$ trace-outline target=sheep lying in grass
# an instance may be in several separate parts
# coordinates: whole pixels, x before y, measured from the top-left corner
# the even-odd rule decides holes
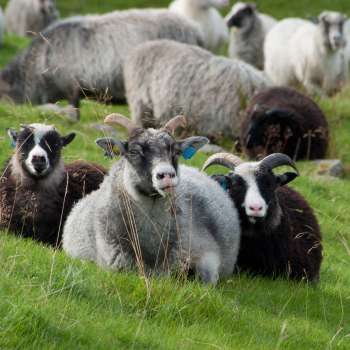
[[[237,2],[232,8],[230,12],[226,17],[227,26],[231,29],[230,33],[229,48],[229,56],[232,58],[238,58],[260,69],[264,69],[264,58],[263,49],[265,38],[267,34],[277,22],[274,18],[265,14],[258,13],[255,3],[249,3]]]
[[[5,10],[6,30],[8,32],[14,33],[20,36],[23,36],[37,34],[43,30],[53,22],[58,19],[59,15],[58,11],[56,7],[55,0],[10,0],[7,5]]]
[[[284,153],[295,159],[321,159],[326,156],[329,140],[329,130],[326,118],[322,111],[314,101],[293,89],[286,87],[274,87],[263,90],[252,98],[248,106],[242,123],[240,141],[244,151],[250,158],[260,158],[272,153]]]
[[[98,188],[104,177],[105,169],[95,164],[79,161],[64,165],[61,156],[61,150],[71,142],[75,137],[74,133],[61,137],[53,126],[41,124],[32,124],[24,127],[19,133],[13,130],[9,130],[9,134],[16,147],[15,153],[6,164],[4,169],[0,174],[0,229],[9,231],[24,237],[29,237],[49,245],[56,247],[60,245],[62,231],[64,222],[74,203],[90,192]]]
[[[222,17],[217,9],[227,6],[230,2],[227,0],[174,0],[169,7],[170,11],[177,13],[197,23],[203,34],[205,47],[210,50],[215,52],[219,50],[222,45],[228,41],[228,30]]]
[[[325,11],[320,14],[318,18],[319,23],[315,24],[310,22],[299,19],[286,19],[280,22],[270,31],[266,37],[264,49],[265,61],[265,71],[275,85],[290,86],[300,85],[304,86],[308,93],[322,95],[331,95],[338,91],[344,84],[348,76],[348,69],[345,58],[344,49],[346,41],[343,32],[343,27],[346,17],[342,13]]]
[[[239,136],[239,114],[246,106],[247,100],[269,84],[263,73],[251,66],[241,61],[215,56],[203,49],[196,47],[164,40],[160,40],[141,45],[132,51],[124,66],[124,72],[127,97],[134,121],[147,127],[161,124],[167,121],[170,116],[183,112],[188,117],[190,128],[199,134],[205,135],[213,139],[221,136],[234,137]]]
[[[122,65],[125,58],[130,49],[146,41],[161,38],[166,38],[194,44],[202,44],[202,37],[200,31],[191,23],[187,20],[166,10],[131,10],[115,12],[98,16],[88,16],[76,17],[61,21],[51,26],[32,42],[29,48],[15,58],[0,74],[0,96],[10,98],[16,103],[26,103],[39,104],[54,103],[61,99],[67,99],[74,107],[78,108],[81,97],[91,95],[95,98],[106,102],[124,99],[124,88],[122,70]]]
[[[136,266],[143,272],[152,270],[163,273],[176,269],[188,268],[199,276],[203,282],[215,284],[221,278],[230,275],[233,271],[238,250],[240,233],[237,212],[229,198],[216,182],[193,168],[178,164],[178,157],[182,154],[187,160],[209,140],[203,137],[192,137],[177,142],[172,134],[179,125],[184,123],[184,117],[180,116],[168,122],[164,128],[158,130],[140,128],[123,116],[114,114],[106,117],[106,122],[121,125],[128,129],[129,137],[127,142],[110,139],[101,139],[96,142],[111,156],[119,149],[123,158],[115,164],[99,190],[84,198],[74,207],[65,224],[63,240],[63,248],[72,257],[94,261],[105,268],[120,269]]]
[[[287,172],[276,176],[271,170],[283,165],[290,166],[297,171],[295,165],[289,157],[283,154],[274,154],[270,155],[259,162],[244,162],[238,157],[226,153],[222,153],[211,156],[204,165],[203,170],[215,164],[226,166],[232,170],[228,175],[217,175],[213,177],[224,187],[231,197],[239,211],[242,233],[241,244],[237,264],[239,269],[255,274],[274,277],[283,276],[298,280],[303,279],[315,282],[319,280],[320,267],[322,260],[322,250],[320,229],[316,218],[311,207],[300,194],[285,185],[294,179],[299,173]]]

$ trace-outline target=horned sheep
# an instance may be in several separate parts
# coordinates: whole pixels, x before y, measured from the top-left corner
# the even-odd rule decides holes
[[[59,13],[56,7],[55,0],[10,0],[5,9],[5,13],[6,31],[21,36],[36,35],[47,27],[59,18]]]
[[[251,158],[255,159],[267,156],[272,153],[283,153],[288,155],[295,160],[300,159],[321,159],[326,156],[329,140],[329,129],[327,120],[324,114],[317,104],[310,98],[291,88],[285,87],[272,87],[264,90],[255,95],[249,103],[242,119],[240,142],[244,152]]]
[[[230,4],[228,0],[174,0],[169,7],[170,11],[177,13],[195,22],[203,33],[205,47],[214,52],[218,51],[223,44],[227,43],[228,39],[228,30],[223,19],[218,10]]]
[[[138,124],[145,126],[159,125],[167,121],[169,116],[183,113],[188,117],[189,125],[197,134],[205,135],[212,139],[222,136],[235,137],[239,136],[239,114],[246,106],[248,99],[263,88],[267,87],[269,82],[262,72],[241,61],[215,56],[206,50],[189,45],[164,40],[160,40],[141,45],[132,51],[124,66],[126,92],[133,120]]]
[[[320,228],[312,209],[300,193],[284,185],[290,182],[298,176],[298,172],[292,160],[287,155],[275,153],[268,156],[259,162],[244,162],[239,157],[226,153],[212,155],[204,165],[203,170],[213,165],[223,165],[232,170],[228,175],[214,175],[213,177],[224,187],[231,197],[239,211],[242,234],[240,249],[237,264],[238,269],[252,274],[273,277],[286,277],[296,280],[318,281],[322,259],[322,249]],[[291,166],[296,172],[286,172],[279,175],[274,175],[273,170],[280,166]]]
[[[8,161],[0,175],[0,229],[10,232],[23,237],[29,237],[37,241],[56,247],[60,246],[64,222],[73,205],[87,194],[98,188],[106,173],[105,169],[98,165],[81,161],[77,161],[64,165],[61,156],[61,150],[74,139],[75,134],[71,133],[66,136],[61,136],[53,126],[42,124],[30,124],[23,127],[20,132],[10,129],[9,134],[16,148],[14,153]]]
[[[221,278],[230,275],[234,268],[239,245],[240,231],[237,212],[229,198],[216,182],[193,168],[177,164],[181,153],[188,159],[202,146],[208,142],[207,138],[194,136],[177,142],[172,135],[179,124],[183,125],[185,120],[182,115],[171,120],[161,129],[142,129],[123,116],[112,113],[105,121],[126,127],[129,133],[128,142],[110,139],[100,139],[96,142],[110,155],[121,152],[122,158],[115,164],[99,189],[79,202],[73,209],[65,224],[63,240],[63,247],[69,256],[86,260],[91,260],[106,268],[118,270],[138,267],[143,272],[147,274],[154,271],[161,274],[180,269],[188,270],[198,275],[203,282],[214,284]]]
[[[343,26],[347,16],[337,12],[323,11],[318,18],[318,25],[305,20],[290,18],[281,21],[267,34],[264,47],[265,63],[265,71],[274,84],[284,86],[303,86],[308,93],[320,95],[331,95],[340,90],[348,78],[348,69],[345,58],[344,47],[346,43],[343,31]]]
[[[263,50],[265,38],[267,34],[277,22],[273,17],[265,14],[259,13],[254,3],[237,2],[232,8],[229,14],[225,17],[227,25],[230,29],[229,50],[229,57],[240,59],[262,70],[264,67],[264,55]]]
[[[176,40],[200,46],[203,42],[201,32],[189,21],[167,10],[148,10],[137,10],[117,11],[103,15],[75,17],[59,21],[51,26],[38,37],[34,39],[28,49],[21,53],[6,67],[0,73],[0,97],[8,97],[16,103],[24,103],[41,104],[54,103],[61,99],[67,99],[74,107],[79,108],[80,97],[91,96],[105,102],[125,100],[122,65],[130,49],[146,41],[161,38]]]

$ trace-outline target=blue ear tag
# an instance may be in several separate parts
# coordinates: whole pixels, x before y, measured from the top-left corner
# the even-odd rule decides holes
[[[16,148],[16,143],[13,139],[10,144],[11,148]]]
[[[190,146],[188,147],[184,150],[182,154],[184,158],[185,159],[187,160],[192,158],[196,152],[197,150],[192,146]]]

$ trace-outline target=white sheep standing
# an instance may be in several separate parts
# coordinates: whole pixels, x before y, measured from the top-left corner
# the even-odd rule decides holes
[[[265,59],[265,71],[274,84],[285,86],[295,86],[302,85],[310,94],[327,95],[331,95],[338,91],[346,81],[348,73],[348,69],[345,61],[345,40],[343,32],[343,26],[346,16],[338,12],[324,11],[318,16],[318,25],[308,21],[296,18],[285,19],[278,23],[268,34],[265,41],[264,51]]]
[[[223,7],[228,6],[229,2],[228,0],[174,0],[169,6],[170,11],[172,11],[184,16],[193,21],[199,26],[204,36],[205,47],[214,52],[220,49],[221,46],[228,41],[228,30],[224,21],[218,10]]]
[[[138,124],[145,126],[157,126],[165,122],[175,115],[181,113],[186,114],[191,129],[201,135],[205,135],[212,139],[216,139],[222,136],[229,137],[235,137],[239,135],[240,125],[240,112],[246,108],[247,102],[254,94],[270,84],[263,72],[240,60],[216,56],[208,51],[192,45],[182,44],[167,40],[157,40],[139,46],[133,49],[124,64],[124,75],[127,99],[131,110],[133,120]]]
[[[24,36],[38,33],[44,29],[53,22],[58,19],[59,13],[56,7],[55,0],[10,0],[6,6],[5,13],[6,31],[9,32],[14,33],[20,36]]]
[[[277,22],[277,20],[270,16],[265,14],[259,13],[255,4],[251,3],[237,2],[225,18],[227,25],[230,29],[229,50],[229,57],[241,59],[259,69],[263,69],[264,63],[263,47],[266,35],[273,27]]]

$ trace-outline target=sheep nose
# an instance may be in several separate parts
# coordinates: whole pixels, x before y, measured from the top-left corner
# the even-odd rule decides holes
[[[46,158],[43,156],[38,156],[34,155],[32,158],[32,163],[34,167],[35,170],[39,173],[43,172],[46,168]]]
[[[252,210],[250,211],[258,213],[261,212],[263,210],[263,206],[257,205],[251,205],[250,207],[249,205],[249,210]]]
[[[173,179],[171,178],[175,178],[176,174],[175,171],[169,171],[167,172],[160,172],[156,174],[156,178],[159,180],[162,180],[166,178],[167,177]]]

